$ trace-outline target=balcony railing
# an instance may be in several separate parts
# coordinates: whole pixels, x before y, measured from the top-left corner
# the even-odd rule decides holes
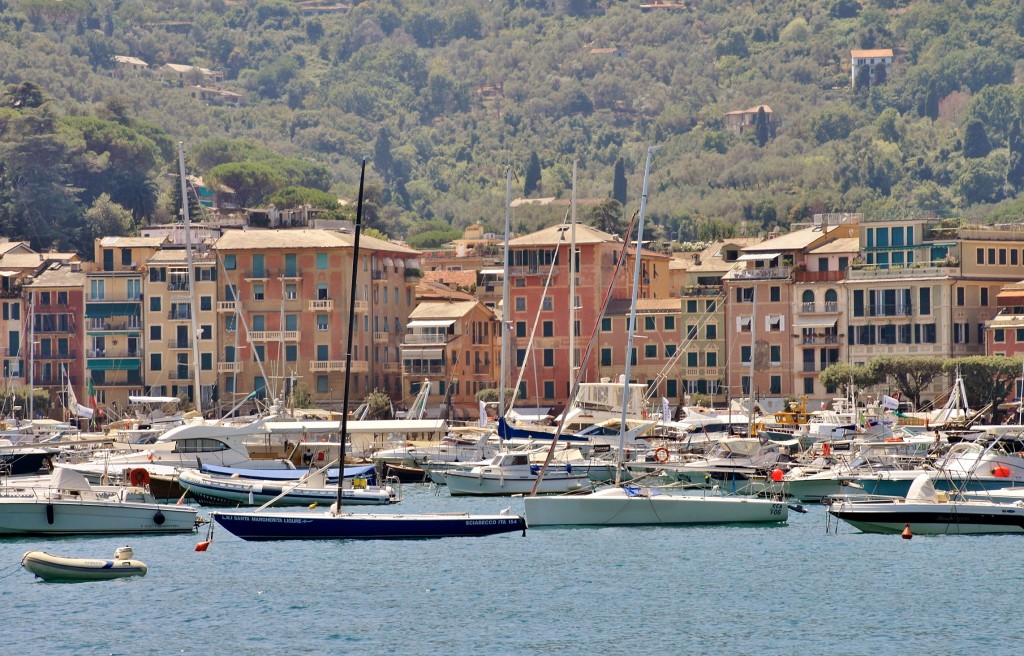
[[[438,334],[429,333],[425,334],[408,334],[404,336],[404,344],[411,344],[422,345],[425,344],[446,344],[448,338],[447,334],[441,333]]]
[[[848,273],[848,278],[852,280],[881,279],[896,279],[912,277],[932,278],[959,274],[959,266],[944,266],[920,263],[910,265],[898,265],[882,268],[877,265],[858,264],[852,265]]]
[[[193,369],[190,367],[187,368],[183,367],[170,369],[168,376],[169,380],[177,380],[181,381],[186,380],[192,380],[193,376]]]
[[[446,367],[443,365],[404,365],[404,375],[409,376],[415,375],[428,376],[444,375],[446,372]]]
[[[369,308],[369,302],[365,300],[356,300],[354,303],[354,310],[356,314],[364,314],[368,312]]]
[[[838,282],[847,278],[846,271],[801,271],[799,270],[794,273],[795,282],[801,283],[812,282]]]
[[[189,311],[184,311],[179,310],[175,311],[170,311],[167,316],[168,320],[177,321],[181,321],[190,320],[191,316]]]
[[[240,362],[218,362],[217,369],[218,373],[235,373],[241,371],[242,367]]]
[[[386,343],[389,341],[389,333],[377,331],[373,333],[372,339],[373,343],[377,344]]]
[[[249,270],[245,271],[244,276],[245,280],[268,280],[271,276],[269,270],[265,269],[261,270]]]
[[[379,281],[386,281],[386,271],[378,269],[372,269],[371,272],[371,279],[376,282]]]
[[[769,267],[765,268],[744,269],[731,273],[733,279],[761,280],[768,279],[786,279],[792,276],[792,267]]]
[[[36,360],[77,360],[77,352],[73,350],[63,351],[45,353],[41,353],[34,356]]]
[[[301,336],[301,331],[253,331],[249,333],[249,341],[258,342],[264,342],[283,341],[296,342],[300,340]]]
[[[301,279],[303,276],[301,269],[294,269],[292,270],[283,270],[280,275],[281,278],[286,279]]]
[[[192,340],[188,339],[180,339],[174,338],[167,341],[168,348],[173,349],[187,349],[192,348]]]
[[[217,305],[217,312],[234,312],[236,308],[236,301],[220,301]]]
[[[401,363],[393,362],[386,362],[381,364],[382,370],[384,374],[398,374],[402,373],[402,368]]]
[[[87,358],[113,358],[111,359],[140,358],[143,356],[143,349],[139,348],[122,353],[111,349],[90,349],[86,351]]]
[[[309,362],[311,372],[344,372],[346,363],[345,360],[318,360]],[[369,363],[364,360],[353,360],[351,370],[354,373],[369,373]]]
[[[550,270],[553,277],[557,277],[559,274],[559,267],[554,267],[552,272],[550,265],[538,265],[536,266],[519,266],[509,267],[509,277],[516,276],[541,275],[547,276]]]
[[[317,299],[308,301],[308,311],[325,311],[329,312],[334,310],[334,303],[333,299]]]

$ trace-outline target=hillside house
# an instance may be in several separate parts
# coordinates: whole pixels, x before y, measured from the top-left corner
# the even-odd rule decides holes
[[[858,71],[861,66],[870,66],[872,80],[875,76],[874,69],[877,66],[885,66],[886,80],[890,77],[894,54],[893,49],[868,49],[864,50],[851,50],[851,87],[855,87]]]

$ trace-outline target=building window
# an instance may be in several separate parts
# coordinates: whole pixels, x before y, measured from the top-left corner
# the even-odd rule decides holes
[[[707,367],[718,367],[717,357],[718,353],[715,351],[709,351],[705,354],[706,364]]]
[[[235,270],[237,266],[237,259],[235,254],[225,254],[223,258],[223,265],[226,270]]]
[[[697,325],[687,325],[687,333],[686,338],[691,340],[696,339],[697,335]]]
[[[666,358],[670,358],[674,356],[677,350],[677,344],[665,344],[664,350]]]
[[[330,393],[329,381],[329,377],[326,375],[316,375],[316,391],[321,394]]]
[[[686,352],[687,362],[687,367],[697,367],[699,360],[697,352]]]
[[[716,311],[717,304],[715,300],[707,300],[705,304],[706,312],[710,313]]]
[[[90,283],[90,300],[105,300],[105,280],[92,280]]]
[[[658,349],[657,345],[653,344],[646,344],[645,347],[645,359],[656,359]]]
[[[316,269],[324,270],[328,268],[328,253],[316,253]]]
[[[285,348],[285,360],[288,362],[297,362],[297,344],[288,344]]]
[[[781,332],[784,328],[784,317],[780,316],[771,316],[767,318],[767,330],[770,332]]]
[[[525,338],[527,334],[527,325],[525,321],[517,321],[515,325],[516,336],[520,338]]]
[[[664,319],[664,327],[666,331],[670,331],[675,330],[675,317],[671,316],[666,316]]]
[[[1004,329],[993,329],[993,341],[997,343],[1001,343],[1005,341],[1005,333]]]
[[[212,340],[212,325],[200,325],[200,340]]]
[[[667,379],[666,382],[666,396],[670,398],[674,398],[678,397],[678,387],[677,380],[673,379]]]
[[[522,367],[525,361],[526,349],[516,349],[516,366]]]
[[[686,313],[693,314],[697,313],[697,304],[698,306],[697,300],[686,300]]]
[[[612,348],[601,348],[601,366],[612,366]]]
[[[957,305],[961,306],[965,305],[965,287],[957,287],[956,292]]]
[[[255,301],[260,301],[264,300],[265,296],[265,289],[263,283],[258,283],[253,285],[253,297]]]
[[[150,371],[161,371],[162,367],[162,355],[159,353],[150,353]]]
[[[752,321],[751,317],[737,317],[737,331],[741,333],[747,333],[751,332],[752,325]]]
[[[326,332],[329,328],[328,315],[326,314],[318,314],[316,319],[317,325],[317,330],[322,332]]]
[[[150,325],[150,341],[158,341],[162,339],[162,325]]]
[[[930,288],[926,287],[919,288],[919,315],[930,315]]]
[[[814,381],[813,377],[808,377],[803,379],[803,390],[804,394],[810,395],[814,395]]]
[[[285,285],[285,296],[286,300],[297,300],[297,285],[293,283],[290,283]]]
[[[542,311],[553,311],[553,299],[549,296],[545,296],[542,301]]]
[[[201,370],[205,371],[209,371],[213,369],[212,364],[212,353],[201,353],[200,356]]]
[[[611,318],[606,317],[601,319],[601,332],[611,332],[612,328],[612,322]]]
[[[647,331],[652,331],[656,330],[656,318],[652,316],[644,317],[644,329]]]
[[[748,345],[744,345],[740,347],[740,351],[741,363],[746,364],[750,364],[751,360],[751,347]]]
[[[554,381],[544,381],[543,387],[544,391],[544,399],[553,399],[555,396],[555,385]]]
[[[554,367],[554,349],[547,348],[543,350],[543,367]]]
[[[521,296],[517,296],[515,299],[515,310],[519,312],[526,312],[526,297]]]
[[[717,339],[717,324],[707,324],[705,327],[705,338],[711,340]]]
[[[778,286],[770,286],[770,302],[780,302],[781,298],[781,288]]]
[[[775,394],[781,394],[781,376],[774,375],[770,377],[770,393]]]
[[[544,321],[542,324],[542,331],[544,337],[553,337],[553,321]]]
[[[981,295],[981,299],[980,304],[983,306],[987,306],[989,303],[989,291],[987,287],[982,287],[980,290]]]
[[[781,345],[770,345],[770,365],[777,366],[781,365]]]
[[[753,287],[736,288],[736,301],[739,303],[749,303],[753,301],[754,291]]]
[[[1016,329],[1016,334],[1015,338],[1017,343],[1024,343],[1024,329],[1020,328]]]

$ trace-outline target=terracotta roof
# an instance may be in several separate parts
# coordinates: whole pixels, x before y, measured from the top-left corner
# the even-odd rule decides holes
[[[773,110],[766,104],[761,104],[748,109],[742,110],[735,110],[727,113],[726,116],[735,115],[757,114],[759,110],[763,108],[766,113],[773,113]]]
[[[554,246],[562,243],[569,245],[571,238],[570,225],[558,224],[539,231],[510,240],[509,246]],[[576,245],[612,242],[618,241],[616,237],[592,227],[581,223],[576,223]]]
[[[31,287],[49,288],[58,287],[84,288],[86,281],[86,274],[81,271],[72,271],[71,267],[64,264],[54,264],[35,276],[33,281],[26,286]]]
[[[746,247],[761,243],[762,239],[758,237],[747,237],[745,238],[734,238],[716,241],[699,253],[699,262],[695,261],[693,257],[695,253],[674,253],[674,261],[670,263],[670,270],[683,270],[694,273],[702,272],[715,273],[724,273],[737,266],[737,262],[726,262],[721,254],[728,246],[741,250]],[[745,267],[742,262],[738,264]]]
[[[302,249],[307,248],[351,248],[352,238],[344,239],[342,234],[333,231],[310,229],[248,229],[227,231],[215,242],[214,249],[231,250]]]
[[[745,253],[754,253],[800,250],[806,247],[822,237],[823,233],[821,229],[812,227],[791,232],[772,239],[766,240],[754,246],[749,246],[742,249]]]
[[[453,300],[460,301],[477,300],[474,295],[464,292],[459,291],[445,285],[442,282],[422,280],[416,287],[416,297],[418,301],[437,300]]]
[[[860,242],[858,237],[848,237],[846,238],[839,238],[808,251],[809,254],[847,253],[856,253],[860,251]]]
[[[853,49],[851,52],[851,57],[856,58],[878,58],[893,57],[893,49]]]
[[[430,271],[424,272],[423,276],[425,280],[442,282],[448,285],[452,285],[460,287],[472,287],[476,285],[477,272],[473,270],[461,270],[457,271],[441,270]]]

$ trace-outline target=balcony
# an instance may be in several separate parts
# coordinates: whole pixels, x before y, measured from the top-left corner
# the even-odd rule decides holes
[[[411,284],[415,284],[419,283],[422,277],[422,272],[420,269],[412,268],[407,268],[404,274],[405,282]]]
[[[302,279],[303,275],[300,269],[295,269],[289,270],[283,270],[280,275],[280,279],[293,279],[297,280]]]
[[[442,345],[447,343],[448,335],[444,333],[418,333],[414,334],[408,334],[404,336],[404,343],[411,345],[438,344]]]
[[[317,300],[308,300],[308,310],[312,312],[330,312],[334,310],[334,303],[333,299],[317,299]]]
[[[167,291],[189,291],[189,284],[187,280],[170,280],[167,284]]]
[[[373,282],[382,282],[387,283],[387,278],[385,270],[373,269],[371,272],[371,278]]]
[[[404,366],[404,375],[409,376],[442,376],[446,374],[446,368],[443,364],[439,365],[407,365]]]
[[[722,286],[687,286],[681,288],[680,295],[683,297],[720,297],[724,296],[724,292]]]
[[[344,372],[346,363],[344,360],[318,360],[309,362],[311,372]],[[369,363],[364,360],[353,360],[351,369],[352,373],[369,373]]]
[[[301,331],[253,331],[248,334],[251,342],[273,342],[278,341],[295,342],[300,341],[301,335]]]
[[[808,336],[800,336],[800,345],[808,346],[823,345],[834,345],[839,343],[839,335],[812,335]]]
[[[719,378],[723,376],[723,369],[718,367],[705,367],[703,370],[703,378],[710,380],[714,380]]]
[[[795,282],[799,283],[820,282],[838,282],[846,279],[847,275],[846,271],[805,271],[797,270],[794,275]]]
[[[402,374],[402,368],[401,363],[393,362],[386,362],[381,364],[382,370],[384,374]]]
[[[170,370],[168,374],[169,380],[176,381],[192,381],[194,374],[192,367],[178,367]]]
[[[187,321],[191,319],[190,312],[186,311],[185,312],[178,310],[180,311],[170,311],[167,316],[168,320],[175,321]]]
[[[217,305],[217,312],[235,312],[236,308],[236,301],[220,301]]]
[[[269,270],[265,269],[261,270],[248,270],[244,272],[244,279],[249,280],[269,280],[271,276]]]
[[[176,338],[167,340],[167,347],[170,349],[188,349],[192,348],[193,341],[189,339],[178,339]]]
[[[54,360],[76,360],[78,356],[76,351],[71,350],[69,351],[62,351],[37,354],[34,357],[36,361],[43,360],[41,361]]]
[[[787,279],[792,276],[792,267],[769,267],[763,268],[744,269],[730,273],[732,280],[757,280],[780,279]]]
[[[141,331],[141,326],[134,323],[118,323],[98,321],[90,321],[87,325],[86,330],[91,333],[100,332],[137,332]]]
[[[684,370],[684,375],[694,377],[699,377],[702,373],[700,367],[686,367]]]
[[[217,366],[217,373],[236,373],[241,371],[242,367],[240,362],[219,362]]]
[[[550,270],[552,277],[557,277],[559,274],[559,267],[552,267],[548,265],[522,266],[509,267],[509,277],[518,277],[536,275],[540,275],[547,276]]]
[[[365,300],[356,300],[354,303],[354,310],[356,314],[366,314],[369,309],[369,302]]]
[[[374,344],[381,344],[389,342],[389,333],[377,331],[373,333],[372,340]]]
[[[848,275],[848,280],[897,280],[905,278],[932,278],[948,276],[954,276],[959,274],[959,267],[953,266],[942,266],[920,263],[916,263],[908,266],[890,266],[886,268],[881,268],[876,265],[857,264],[851,266]]]

